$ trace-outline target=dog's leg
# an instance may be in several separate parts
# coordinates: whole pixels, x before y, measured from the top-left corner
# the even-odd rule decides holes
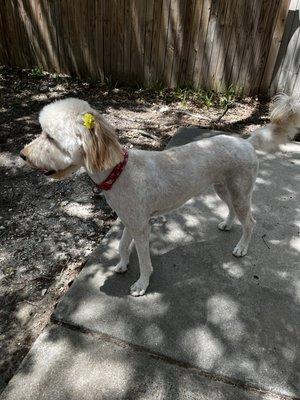
[[[131,244],[133,240],[131,235],[126,227],[124,227],[123,233],[120,242],[119,246],[120,260],[118,264],[117,264],[115,268],[115,272],[120,273],[126,272],[129,262],[129,258],[131,251],[132,247]]]
[[[133,236],[138,256],[139,262],[140,272],[140,276],[138,280],[131,286],[131,294],[134,296],[140,296],[144,294],[149,284],[150,277],[153,270],[150,256],[149,243],[150,231],[150,227],[148,224],[142,231],[134,232]]]
[[[214,184],[214,188],[219,197],[227,204],[229,211],[229,212],[225,220],[219,223],[218,228],[223,231],[229,231],[231,228],[234,221],[235,215],[234,207],[233,207],[229,191],[225,185],[218,184]]]
[[[251,212],[251,197],[247,196],[247,198],[242,198],[244,197],[237,198],[233,201],[233,205],[237,216],[242,225],[243,229],[243,233],[241,239],[235,247],[232,254],[238,257],[241,257],[247,254],[248,248],[252,233],[255,222]]]

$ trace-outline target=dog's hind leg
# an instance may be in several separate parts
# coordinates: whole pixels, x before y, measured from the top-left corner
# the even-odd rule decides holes
[[[251,209],[251,205],[252,185],[249,192],[245,194],[240,192],[235,194],[234,197],[232,194],[232,203],[236,214],[238,218],[242,225],[243,231],[242,236],[240,240],[235,247],[233,251],[233,255],[239,257],[243,256],[247,254],[249,244],[251,239],[252,233],[255,223],[255,221],[252,215]]]
[[[135,232],[133,234],[134,241],[138,256],[139,261],[140,275],[139,279],[131,286],[131,294],[134,296],[140,296],[144,294],[149,284],[150,277],[152,273],[153,269],[150,256],[149,242],[150,234],[150,227],[148,223],[144,225],[142,229]]]
[[[229,211],[227,216],[225,220],[219,223],[218,228],[223,231],[229,231],[231,228],[234,221],[235,215],[235,213],[230,194],[226,186],[222,184],[216,184],[215,183],[214,188],[219,197],[227,204]]]
[[[128,267],[129,262],[129,258],[132,248],[131,243],[132,245],[133,240],[131,235],[126,227],[124,227],[122,237],[120,241],[119,248],[120,260],[118,264],[117,264],[115,268],[115,272],[120,273],[126,272]]]

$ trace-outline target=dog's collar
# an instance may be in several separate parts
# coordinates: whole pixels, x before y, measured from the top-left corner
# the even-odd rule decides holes
[[[125,149],[123,149],[124,159],[119,163],[115,166],[106,179],[99,184],[96,184],[96,185],[98,189],[107,191],[110,190],[115,182],[121,174],[125,167],[127,163],[128,159],[128,151]]]

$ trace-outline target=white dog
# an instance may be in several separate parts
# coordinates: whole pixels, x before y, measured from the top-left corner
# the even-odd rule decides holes
[[[151,274],[153,270],[149,253],[150,218],[170,211],[180,206],[192,197],[197,195],[213,185],[220,198],[228,205],[229,211],[227,219],[219,224],[220,230],[230,230],[236,215],[243,227],[242,237],[233,250],[233,254],[238,257],[246,255],[255,221],[251,213],[251,197],[258,170],[258,162],[255,150],[274,151],[290,137],[294,137],[300,124],[300,101],[282,94],[275,98],[272,111],[270,124],[254,132],[250,138],[246,140],[223,135],[201,140],[179,147],[163,151],[153,151],[131,150],[127,154],[118,142],[114,130],[102,116],[86,102],[73,98],[60,100],[44,107],[41,112],[39,119],[43,132],[19,153],[31,165],[58,179],[66,177],[83,166],[96,185],[102,185],[107,202],[118,215],[125,226],[119,248],[121,260],[115,268],[116,272],[126,272],[128,264],[132,241],[134,241],[139,259],[140,277],[131,287],[131,295],[136,296],[143,295],[148,287]]]

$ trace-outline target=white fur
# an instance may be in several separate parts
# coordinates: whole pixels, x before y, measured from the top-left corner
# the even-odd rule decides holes
[[[296,133],[295,127],[300,126],[300,106],[299,101],[284,95],[277,98],[271,116],[271,124],[255,132],[248,140],[222,135],[202,140],[179,147],[163,151],[154,151],[130,150],[129,159],[125,169],[109,191],[104,191],[107,202],[117,213],[125,227],[120,244],[120,261],[115,268],[116,272],[126,272],[133,240],[137,250],[140,268],[140,278],[131,286],[131,294],[135,296],[143,295],[147,289],[152,271],[152,267],[149,249],[149,238],[150,232],[149,219],[154,216],[168,212],[180,206],[192,197],[197,195],[213,185],[218,195],[229,207],[228,217],[217,226],[222,230],[229,230],[236,215],[243,226],[243,235],[233,251],[234,256],[244,256],[247,252],[253,228],[255,222],[251,213],[251,197],[258,169],[258,162],[255,149],[272,150]],[[65,99],[44,107],[40,115],[40,121],[43,132],[40,137],[24,148],[20,154],[27,157],[28,162],[37,168],[57,171],[54,177],[63,177],[72,171],[84,166],[94,182],[100,183],[107,177],[114,165],[103,171],[92,171],[87,166],[88,162],[83,145],[92,133],[82,125],[82,113],[89,112],[98,115],[85,101],[74,99]],[[105,125],[105,130],[110,129],[113,139],[114,131],[104,119],[99,117],[99,123]],[[53,144],[46,134],[50,134],[57,143]]]
[[[262,150],[268,152],[272,152],[279,149],[279,145],[285,143],[289,137],[291,140],[297,133],[298,129],[300,126],[300,101],[298,97],[294,96],[289,96],[285,94],[276,95],[271,106],[271,113],[270,117],[271,123],[262,128],[257,129],[252,135],[249,140],[256,150]]]

